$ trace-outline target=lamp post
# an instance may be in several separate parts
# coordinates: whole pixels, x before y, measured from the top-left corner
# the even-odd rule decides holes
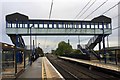
[[[33,24],[30,28],[29,26],[30,30],[30,52],[31,50],[30,55],[30,65],[32,65],[33,54],[32,51],[32,33],[31,29],[34,25]]]

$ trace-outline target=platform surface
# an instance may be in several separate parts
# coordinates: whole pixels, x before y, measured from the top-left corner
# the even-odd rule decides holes
[[[19,79],[26,79],[24,78],[31,79],[42,79],[42,80],[46,79],[59,80],[57,79],[61,80],[65,80],[64,79],[62,76],[55,68],[46,57],[42,57],[38,58],[34,63],[33,61],[33,64],[26,69],[18,78]]]
[[[42,78],[46,79],[44,78],[55,80],[64,80],[64,78],[62,76],[50,62],[46,57],[43,57],[42,62]]]
[[[102,62],[91,61],[87,60],[78,59],[66,57],[63,57],[59,56],[59,58],[66,59],[67,60],[76,61],[77,62],[86,64],[94,66],[103,68],[116,71],[120,72],[120,65],[118,65],[106,64]]]
[[[32,65],[27,68],[19,77],[20,78],[42,78],[42,72],[41,74],[42,70],[42,58],[41,57],[39,58],[34,62],[33,61]]]

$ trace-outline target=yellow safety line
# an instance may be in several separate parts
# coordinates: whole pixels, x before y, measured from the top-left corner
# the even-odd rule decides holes
[[[42,80],[47,80],[47,77],[45,67],[43,58],[45,57],[42,57]]]

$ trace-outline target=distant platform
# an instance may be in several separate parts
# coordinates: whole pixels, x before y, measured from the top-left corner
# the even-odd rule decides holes
[[[62,59],[63,59],[77,62],[89,65],[94,66],[101,68],[102,68],[114,71],[120,72],[120,66],[118,65],[105,64],[105,63],[98,62],[86,60],[78,59],[66,57],[58,57]]]

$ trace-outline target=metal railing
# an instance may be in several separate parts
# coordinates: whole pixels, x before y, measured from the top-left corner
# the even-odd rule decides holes
[[[86,46],[87,49],[92,43],[94,43],[99,36],[98,35],[93,37],[88,41],[88,42]]]

